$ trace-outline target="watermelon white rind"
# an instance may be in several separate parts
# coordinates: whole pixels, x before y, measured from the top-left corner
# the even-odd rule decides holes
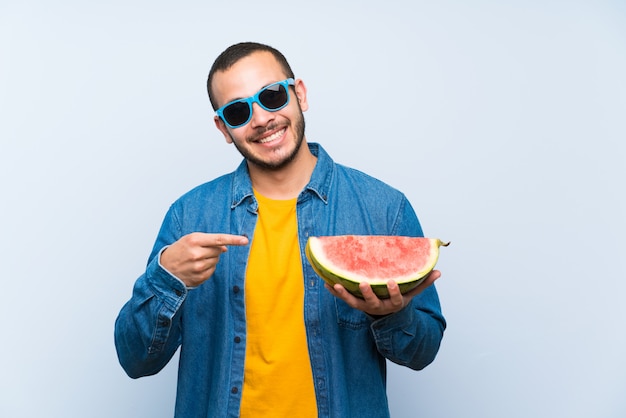
[[[307,242],[305,253],[314,271],[326,282],[332,286],[337,283],[343,285],[351,294],[363,298],[358,285],[364,281],[369,282],[375,294],[380,298],[389,298],[387,283],[390,278],[396,281],[402,294],[406,293],[418,286],[434,268],[438,260],[440,246],[450,245],[435,238],[426,238],[395,236],[359,235],[342,235],[338,236],[310,237]]]

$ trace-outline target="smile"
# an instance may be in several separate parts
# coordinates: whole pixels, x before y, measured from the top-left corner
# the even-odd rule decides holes
[[[256,142],[263,144],[269,143],[281,137],[285,133],[286,129],[287,128],[285,128],[266,137],[262,138]]]

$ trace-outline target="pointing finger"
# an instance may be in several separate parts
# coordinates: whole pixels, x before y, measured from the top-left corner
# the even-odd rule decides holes
[[[218,247],[232,245],[240,246],[247,245],[249,241],[247,237],[242,235],[237,235],[221,233],[197,233],[196,236],[198,245],[205,247]]]

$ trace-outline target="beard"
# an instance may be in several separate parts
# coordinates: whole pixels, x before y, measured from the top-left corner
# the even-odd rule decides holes
[[[240,153],[249,164],[252,164],[261,169],[268,171],[277,171],[282,169],[290,164],[294,160],[300,149],[304,140],[305,125],[304,116],[301,111],[300,114],[293,124],[295,136],[295,148],[281,159],[276,161],[267,161],[260,158],[244,147],[239,145],[237,140],[234,139],[232,135],[230,135],[232,142]]]

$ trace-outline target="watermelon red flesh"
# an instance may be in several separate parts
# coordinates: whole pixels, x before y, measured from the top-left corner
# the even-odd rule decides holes
[[[314,251],[318,254],[318,261],[336,274],[346,277],[360,277],[361,281],[378,282],[393,279],[399,282],[418,278],[420,274],[431,270],[438,253],[438,245],[433,245],[430,239],[398,236],[362,236],[346,235],[348,236],[318,237],[319,245]]]

